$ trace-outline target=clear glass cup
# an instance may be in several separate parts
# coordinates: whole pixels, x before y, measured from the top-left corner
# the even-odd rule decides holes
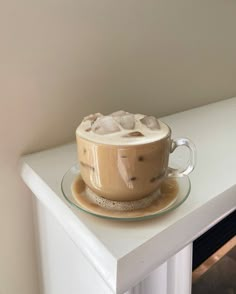
[[[98,195],[111,200],[120,201],[128,201],[141,199],[158,189],[164,179],[168,176],[177,176],[188,175],[194,169],[195,163],[195,146],[189,139],[185,138],[172,139],[170,127],[168,134],[164,137],[148,143],[123,145],[112,144],[112,140],[109,144],[96,142],[91,139],[84,138],[76,134],[80,172],[85,184]],[[179,169],[173,169],[168,166],[170,153],[174,152],[175,148],[185,146],[190,149],[188,165]]]

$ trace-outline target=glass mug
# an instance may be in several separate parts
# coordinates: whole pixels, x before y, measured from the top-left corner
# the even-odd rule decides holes
[[[153,140],[152,142],[137,144],[126,144],[115,145],[111,143],[105,143],[97,142],[91,138],[84,138],[76,132],[76,136],[81,176],[87,186],[98,195],[110,200],[119,201],[125,201],[138,200],[157,190],[164,179],[168,176],[177,176],[188,175],[194,169],[195,163],[195,146],[189,139],[185,138],[171,139],[171,129],[167,126],[169,130],[167,135],[159,139]],[[168,168],[169,156],[178,146],[184,146],[188,147],[190,151],[189,156],[189,161],[186,167],[179,169]]]

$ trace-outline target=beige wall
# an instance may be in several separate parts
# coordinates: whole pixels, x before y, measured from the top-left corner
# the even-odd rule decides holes
[[[0,178],[1,190],[0,223],[1,234],[0,247],[0,294],[37,294],[37,280],[35,261],[30,193],[21,182],[16,170],[16,163],[20,154],[37,150],[65,142],[74,138],[74,130],[83,116],[91,112],[98,111],[107,112],[121,108],[158,115],[168,114],[236,95],[236,40],[235,36],[236,18],[236,2],[216,0],[193,1],[181,0],[134,0],[122,1],[100,0],[43,0],[39,1],[25,0],[2,1],[0,11],[0,131],[1,136],[0,153]]]

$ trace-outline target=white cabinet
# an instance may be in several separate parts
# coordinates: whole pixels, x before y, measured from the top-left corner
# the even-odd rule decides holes
[[[35,215],[38,231],[43,289],[42,294],[114,293],[121,294],[126,292],[130,294],[189,294],[191,286],[191,242],[225,216],[236,208],[236,174],[235,170],[236,162],[236,97],[227,100],[173,115],[162,119],[172,127],[173,137],[190,137],[197,147],[197,168],[190,176],[192,187],[190,195],[186,201],[181,206],[165,215],[144,221],[136,222],[129,222],[113,221],[95,217],[70,206],[62,195],[61,188],[61,180],[66,171],[76,162],[76,147],[74,143],[22,157],[21,173],[24,180],[36,197],[36,211]]]

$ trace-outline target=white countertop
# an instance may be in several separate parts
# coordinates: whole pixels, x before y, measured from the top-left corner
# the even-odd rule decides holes
[[[192,187],[190,195],[186,201],[175,210],[154,219],[136,222],[126,222],[104,219],[93,216],[70,206],[63,197],[60,186],[63,175],[77,160],[75,143],[22,157],[21,173],[25,182],[41,202],[45,205],[61,224],[72,239],[99,273],[114,293],[123,293],[146,276],[158,266],[193,240],[225,216],[235,209],[236,205],[236,97],[173,115],[161,119],[172,127],[172,137],[188,137],[195,143],[197,150],[197,166],[190,176]]]

